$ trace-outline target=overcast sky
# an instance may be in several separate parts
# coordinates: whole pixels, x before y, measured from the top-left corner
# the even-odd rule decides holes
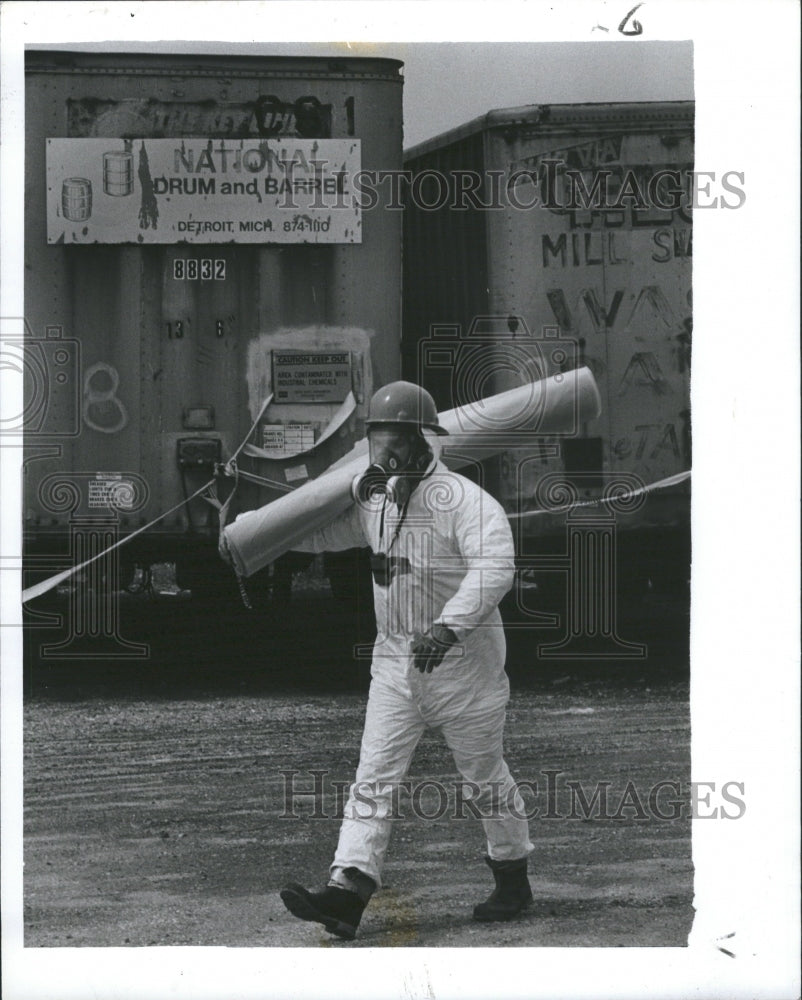
[[[407,148],[493,109],[540,103],[645,100],[693,100],[692,44],[688,42],[651,42],[634,44],[624,41],[620,43],[422,43],[387,47],[387,52],[405,61],[404,144]]]

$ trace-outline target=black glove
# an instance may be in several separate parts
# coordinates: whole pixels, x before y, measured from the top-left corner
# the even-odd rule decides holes
[[[415,667],[421,672],[431,673],[433,669],[441,663],[449,648],[457,643],[457,637],[451,629],[443,625],[435,624],[423,635],[415,638],[410,647]]]

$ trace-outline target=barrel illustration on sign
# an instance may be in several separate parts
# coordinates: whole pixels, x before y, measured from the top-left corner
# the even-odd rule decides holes
[[[185,138],[123,139],[122,149],[109,149],[108,138],[48,138],[47,145],[48,211],[48,243],[302,243],[343,244],[362,242],[361,204],[355,194],[354,179],[361,169],[360,139],[193,139]],[[141,207],[137,210],[135,194],[139,187]]]
[[[113,197],[124,197],[132,194],[134,189],[133,170],[133,154],[127,150],[122,152],[112,151],[103,154],[103,192]]]
[[[72,222],[83,222],[89,219],[92,213],[92,184],[88,179],[80,177],[72,177],[64,180],[62,186],[61,201],[64,218]]]

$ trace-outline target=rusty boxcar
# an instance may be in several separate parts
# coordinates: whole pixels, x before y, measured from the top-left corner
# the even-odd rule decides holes
[[[667,574],[689,579],[690,491],[686,474],[691,468],[689,389],[690,378],[693,145],[694,102],[534,105],[494,111],[405,152],[407,183],[404,242],[403,370],[409,378],[420,377],[445,408],[521,380],[523,373],[553,374],[583,363],[593,370],[604,402],[601,417],[561,437],[510,449],[483,471],[488,485],[500,498],[526,538],[562,534],[566,514],[534,514],[549,506],[543,487],[564,482],[575,502],[599,499],[606,489],[626,493],[670,481],[618,515],[619,540],[629,552],[622,568],[641,578]]]
[[[120,550],[127,566],[174,560],[183,585],[192,588],[219,575],[216,513],[200,496],[182,505],[249,436],[249,446],[236,457],[244,480],[236,504],[256,507],[320,472],[362,437],[366,403],[374,385],[400,376],[401,216],[378,206],[363,211],[352,196],[355,172],[399,170],[402,152],[402,63],[390,59],[116,54],[35,50],[26,55],[25,329],[3,331],[24,357],[26,373],[24,507],[28,580],[54,571],[166,514],[157,524]]]

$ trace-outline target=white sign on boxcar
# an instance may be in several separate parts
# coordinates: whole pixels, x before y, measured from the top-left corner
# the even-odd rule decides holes
[[[354,196],[353,180],[362,163],[359,139],[290,139],[280,140],[226,139],[53,139],[47,139],[47,243],[361,243],[361,210]]]
[[[350,355],[346,352],[332,353],[285,351],[274,351],[272,356],[273,378],[273,389],[276,401],[293,403],[302,402],[343,402],[351,388]]]

